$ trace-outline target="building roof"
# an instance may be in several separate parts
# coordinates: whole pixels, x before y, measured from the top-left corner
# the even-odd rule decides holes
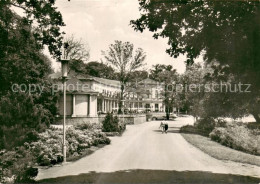
[[[120,81],[107,79],[103,78],[96,77],[92,76],[85,75],[83,74],[79,74],[74,71],[70,71],[68,74],[68,79],[76,78],[77,79],[82,81],[86,80],[87,81],[95,81],[99,83],[111,86],[114,86],[119,87],[120,85]],[[48,76],[49,78],[54,80],[61,79],[61,72],[57,72],[52,74],[51,74]]]
[[[95,80],[96,81],[102,84],[114,86],[120,86],[121,85],[120,81],[107,79],[103,78],[96,77],[90,76],[89,75],[89,79]]]
[[[158,82],[149,78],[147,78],[143,80],[137,83],[141,84],[151,84],[155,85],[159,83]]]

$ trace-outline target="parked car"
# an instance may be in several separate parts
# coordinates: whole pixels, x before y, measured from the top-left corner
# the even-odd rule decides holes
[[[166,117],[166,113],[164,112],[153,112],[152,115],[152,120],[166,120],[167,118]],[[174,120],[177,116],[175,114],[171,113],[170,114],[169,120]]]

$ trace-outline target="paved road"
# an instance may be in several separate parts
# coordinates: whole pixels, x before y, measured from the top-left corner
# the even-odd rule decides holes
[[[51,178],[70,175],[77,175],[83,173],[87,173],[91,171],[100,172],[113,172],[123,170],[135,169],[183,171],[207,171],[215,173],[220,173],[242,175],[260,177],[260,167],[227,161],[221,161],[213,158],[191,145],[178,133],[179,127],[185,124],[191,123],[191,118],[177,118],[176,121],[169,121],[169,132],[166,134],[162,134],[159,130],[160,121],[154,121],[136,125],[127,126],[126,132],[120,137],[112,137],[111,144],[104,147],[98,150],[92,154],[75,162],[67,164],[63,166],[57,166],[40,171],[37,179]]]

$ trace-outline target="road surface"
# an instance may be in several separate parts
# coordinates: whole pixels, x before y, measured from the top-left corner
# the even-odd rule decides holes
[[[260,167],[228,161],[222,161],[211,157],[190,144],[178,133],[179,128],[184,125],[192,122],[190,118],[178,118],[174,121],[169,121],[169,132],[166,134],[162,134],[158,128],[160,124],[160,121],[154,121],[136,125],[131,125],[127,126],[127,129],[121,137],[111,137],[111,144],[104,147],[98,150],[92,154],[72,163],[67,163],[62,166],[57,166],[47,169],[41,169],[36,179],[52,178],[70,175],[77,175],[83,173],[89,173],[90,171],[101,172],[112,172],[124,170],[133,170],[137,169],[152,170],[185,171],[203,171],[215,173],[231,174],[240,175],[251,176],[260,178]]]

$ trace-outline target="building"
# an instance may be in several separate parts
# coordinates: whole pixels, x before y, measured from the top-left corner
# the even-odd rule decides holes
[[[151,79],[148,78],[135,83],[133,87],[127,88],[126,91],[126,105],[127,109],[134,110],[138,110],[156,112],[163,112],[165,111],[165,107],[163,103],[163,99],[161,93],[163,90],[163,85]]]
[[[112,80],[101,78],[89,76],[84,76],[71,71],[68,76],[67,84],[66,107],[66,115],[72,118],[89,117],[96,117],[100,114],[114,111],[118,111],[120,96],[121,88],[120,81]],[[126,86],[125,101],[125,107],[128,111],[137,112],[151,111],[158,112],[164,112],[165,108],[160,93],[163,88],[157,82],[150,79],[145,79],[145,80],[137,82],[133,85],[129,84]],[[54,73],[49,76],[53,83],[53,91],[61,93],[62,89],[61,74],[59,73]],[[62,116],[63,114],[63,98],[60,98],[58,102],[59,115]]]

